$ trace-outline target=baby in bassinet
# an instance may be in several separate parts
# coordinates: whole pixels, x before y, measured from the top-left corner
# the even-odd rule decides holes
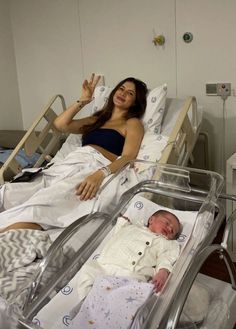
[[[157,293],[162,289],[180,253],[179,245],[176,239],[180,233],[181,229],[181,225],[178,218],[171,212],[164,210],[158,210],[148,220],[147,226],[132,224],[127,218],[123,217],[118,218],[113,234],[109,240],[107,241],[98,258],[94,260],[90,260],[82,267],[77,280],[79,297],[79,301],[82,301],[84,297],[88,296],[83,303],[79,313],[77,314],[72,322],[72,328],[77,328],[77,326],[86,325],[87,319],[92,322],[96,319],[96,326],[93,327],[92,323],[88,323],[89,328],[100,328],[98,324],[99,320],[103,323],[101,327],[104,327],[104,319],[102,319],[102,310],[106,308],[101,305],[104,303],[109,305],[109,310],[113,307],[110,300],[114,301],[115,309],[115,321],[110,312],[109,319],[109,325],[114,322],[120,327],[122,321],[131,321],[122,319],[127,307],[120,312],[121,317],[118,316],[119,312],[117,308],[124,307],[124,301],[130,297],[126,293],[124,286],[132,285],[133,297],[137,298],[138,294],[140,304],[143,297],[147,298],[154,289]],[[113,290],[115,291],[116,301],[113,297],[106,301],[108,293]],[[91,317],[90,306],[95,315]],[[121,288],[121,294],[117,294],[118,288]],[[135,314],[134,308],[130,314]],[[151,284],[146,282],[152,280]],[[121,302],[121,298],[125,300]]]

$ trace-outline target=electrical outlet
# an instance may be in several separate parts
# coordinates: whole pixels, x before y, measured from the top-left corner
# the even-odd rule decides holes
[[[231,83],[217,83],[217,95],[223,97],[221,98],[226,98],[231,95]]]
[[[206,86],[206,94],[210,96],[217,96],[217,84],[215,83],[207,83]]]

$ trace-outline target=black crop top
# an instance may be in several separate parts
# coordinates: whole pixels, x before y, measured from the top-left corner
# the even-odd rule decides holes
[[[99,146],[105,149],[110,152],[119,156],[122,152],[125,140],[125,137],[123,136],[117,131],[113,129],[107,128],[98,128],[82,136],[82,146],[88,145],[91,144]]]

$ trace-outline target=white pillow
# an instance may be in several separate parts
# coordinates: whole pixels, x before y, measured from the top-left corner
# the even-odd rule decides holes
[[[92,110],[92,114],[93,114],[103,108],[107,101],[111,91],[112,91],[112,88],[107,86],[99,86],[95,88],[94,95],[94,105]]]
[[[137,158],[138,159],[155,162],[159,160],[162,154],[162,152],[166,146],[168,142],[168,137],[161,135],[161,127],[163,120],[165,109],[167,93],[167,85],[163,84],[150,92],[147,98],[147,108],[143,120],[145,132],[140,148]],[[137,164],[137,170],[140,172],[147,168],[141,164]]]
[[[167,94],[167,84],[163,84],[163,85],[157,87],[149,92],[147,99],[147,104],[146,111],[142,120],[144,124],[145,131],[151,131],[156,134],[160,134],[161,130],[161,126],[163,119],[165,111],[165,107]]]
[[[161,125],[163,120],[166,100],[167,94],[167,84],[163,84],[150,91],[147,97],[147,105],[145,113],[142,119],[144,125],[145,131],[150,130],[156,134],[159,134],[161,131]],[[106,103],[110,93],[113,89],[110,87],[104,86],[100,86],[95,88],[94,97],[94,106],[91,113],[94,113],[102,108]]]
[[[168,138],[169,137],[158,134],[153,133],[151,130],[148,130],[144,135],[137,157],[137,159],[138,159],[155,162],[159,160],[162,154],[162,152],[166,146],[168,142]]]

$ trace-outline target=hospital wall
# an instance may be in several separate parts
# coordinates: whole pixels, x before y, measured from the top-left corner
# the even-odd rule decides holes
[[[17,76],[15,56],[13,42],[12,26],[11,25],[9,4],[8,0],[0,0],[0,129],[16,129],[23,126],[21,107],[19,95],[18,82]]]
[[[7,59],[5,66],[18,74],[12,82],[17,96],[17,86],[20,97],[17,107],[13,106],[16,114],[11,121],[11,127],[1,108],[1,130],[6,124],[8,128],[27,128],[50,98],[57,93],[63,94],[69,104],[79,97],[81,81],[91,72],[104,73],[107,84],[112,85],[124,77],[133,75],[146,81],[150,88],[167,81],[169,97],[195,95],[204,112],[202,130],[209,134],[211,168],[220,171],[222,166],[221,153],[223,103],[219,97],[205,96],[205,86],[206,82],[232,82],[232,88],[236,88],[236,37],[234,33],[236,29],[236,2],[232,0],[146,0],[97,0],[9,0],[10,15],[4,15],[5,24],[3,28],[7,34],[11,48],[4,55]],[[229,97],[226,102],[226,158],[236,151],[236,117],[235,113],[236,97]],[[163,46],[156,46],[152,43],[154,36],[164,34],[166,42]],[[8,93],[1,75],[2,94],[9,99],[8,108],[11,108],[11,97]],[[190,44],[183,41],[184,32],[192,32],[193,40]],[[7,12],[6,0],[0,0],[5,11]],[[10,62],[16,59],[16,67]],[[16,118],[22,114],[22,122]],[[1,35],[1,47],[4,40]],[[19,102],[21,107],[21,113],[19,114]],[[9,32],[12,27],[13,37]]]

